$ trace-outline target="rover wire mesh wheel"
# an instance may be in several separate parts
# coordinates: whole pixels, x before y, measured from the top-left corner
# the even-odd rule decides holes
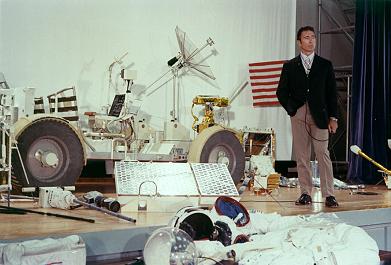
[[[212,126],[202,131],[191,144],[188,157],[189,162],[210,163],[223,163],[227,164],[228,169],[235,184],[239,183],[244,174],[245,162],[245,156],[243,148],[239,140],[232,131],[223,128],[219,126]]]
[[[84,154],[82,144],[77,134],[67,122],[56,118],[42,118],[31,123],[21,132],[17,138],[18,146],[23,163],[25,168],[29,183],[27,181],[24,174],[21,162],[16,150],[12,151],[12,162],[14,178],[13,185],[18,189],[21,187],[67,186],[74,185],[80,175],[84,165]]]

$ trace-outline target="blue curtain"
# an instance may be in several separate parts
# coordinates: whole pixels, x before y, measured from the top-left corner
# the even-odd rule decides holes
[[[391,153],[387,145],[387,139],[391,139],[391,96],[390,79],[391,69],[390,65],[391,49],[391,0],[356,0],[356,17],[354,51],[353,68],[351,111],[350,144],[359,146],[363,152],[390,170]],[[351,182],[358,183],[374,184],[381,180],[381,175],[377,172],[378,168],[365,159],[350,152],[349,167],[347,179]]]

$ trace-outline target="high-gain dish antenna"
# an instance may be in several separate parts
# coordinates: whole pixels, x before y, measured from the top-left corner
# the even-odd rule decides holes
[[[167,63],[170,69],[161,76],[146,88],[148,89],[151,87],[167,74],[171,72],[172,76],[168,81],[172,79],[173,81],[173,107],[170,113],[172,120],[178,120],[177,113],[177,104],[176,104],[178,92],[177,90],[178,84],[177,84],[180,71],[184,74],[189,70],[194,70],[199,73],[208,78],[215,80],[213,73],[209,65],[206,64],[206,58],[202,56],[200,52],[208,46],[212,46],[214,42],[210,37],[207,39],[205,44],[200,48],[196,48],[196,47],[187,36],[186,32],[182,31],[177,25],[175,30],[178,43],[180,51],[179,50],[178,55],[170,59]],[[157,88],[146,95],[148,96],[157,90]]]

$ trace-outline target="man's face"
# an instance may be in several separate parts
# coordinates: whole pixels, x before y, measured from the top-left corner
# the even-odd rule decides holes
[[[315,33],[311,31],[303,31],[301,34],[300,40],[297,41],[298,45],[303,53],[308,55],[315,51],[316,44],[316,40]]]

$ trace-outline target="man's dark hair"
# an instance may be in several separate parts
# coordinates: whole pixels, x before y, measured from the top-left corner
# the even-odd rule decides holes
[[[298,30],[297,35],[297,40],[300,40],[301,38],[301,33],[304,31],[311,31],[315,33],[315,31],[313,27],[311,26],[306,26],[302,27]]]

